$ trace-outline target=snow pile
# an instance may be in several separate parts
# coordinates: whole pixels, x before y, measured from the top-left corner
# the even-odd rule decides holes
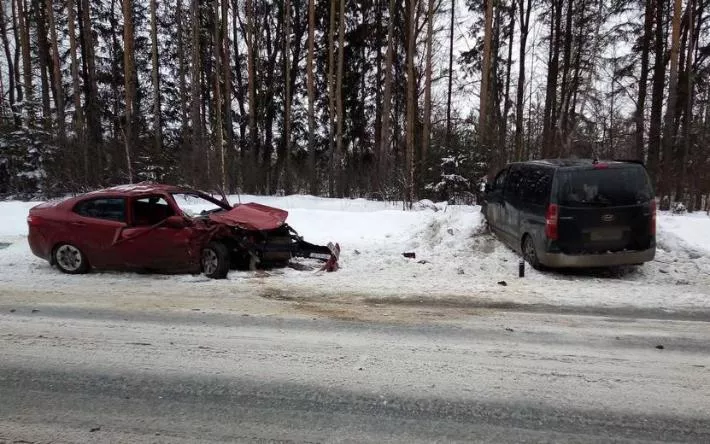
[[[710,254],[710,218],[706,213],[702,212],[691,213],[681,216],[663,212],[658,215],[659,238],[667,242],[673,243],[675,238],[683,242],[681,248],[685,248],[703,250],[705,254]]]
[[[0,202],[0,243],[11,244],[0,250],[0,295],[18,289],[43,289],[48,291],[89,292],[102,287],[102,297],[119,299],[126,294],[170,298],[171,294],[196,294],[226,303],[228,298],[238,294],[260,294],[266,291],[302,300],[315,299],[375,300],[434,301],[476,306],[500,306],[534,304],[573,306],[634,307],[674,310],[710,310],[710,217],[693,214],[683,215],[659,214],[658,250],[656,260],[641,267],[626,267],[597,271],[537,272],[527,265],[525,279],[517,278],[519,257],[487,231],[478,206],[435,204],[438,211],[425,204],[417,211],[403,211],[401,204],[357,199],[331,199],[308,196],[267,197],[255,196],[229,196],[232,203],[253,201],[286,209],[289,213],[288,221],[306,240],[317,243],[336,242],[341,244],[341,270],[335,273],[282,269],[261,273],[233,270],[226,281],[213,281],[200,276],[139,275],[132,273],[94,273],[84,276],[66,276],[32,255],[27,244],[26,211],[36,203]],[[316,265],[308,261],[301,261],[303,266]],[[405,257],[402,253],[414,253],[414,257]]]

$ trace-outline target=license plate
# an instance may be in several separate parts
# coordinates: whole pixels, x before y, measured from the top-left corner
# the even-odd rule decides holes
[[[623,231],[620,229],[602,229],[598,230],[590,231],[590,241],[609,241],[618,240],[622,239],[623,235]]]
[[[326,260],[330,258],[330,256],[329,254],[317,253],[310,253],[310,257],[312,258]]]

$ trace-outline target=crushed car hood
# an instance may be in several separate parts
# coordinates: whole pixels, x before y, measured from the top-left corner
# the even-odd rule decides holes
[[[288,215],[288,211],[255,203],[238,204],[230,210],[209,215],[209,217],[212,221],[249,230],[272,230],[278,228],[283,225]]]

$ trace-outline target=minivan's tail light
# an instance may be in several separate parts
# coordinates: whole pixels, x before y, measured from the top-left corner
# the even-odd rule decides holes
[[[546,214],[546,218],[545,233],[546,237],[551,240],[558,240],[558,230],[559,208],[557,204],[552,204],[552,203],[548,205]]]
[[[651,217],[649,230],[651,235],[656,235],[656,229],[657,221],[656,212],[657,214],[656,202],[655,198],[650,200],[650,205]]]
[[[593,166],[594,169],[606,169],[610,166],[606,163],[595,163]]]

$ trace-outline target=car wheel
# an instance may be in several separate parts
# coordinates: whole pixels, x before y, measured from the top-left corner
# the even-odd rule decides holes
[[[522,244],[522,251],[523,257],[534,269],[539,270],[542,268],[537,255],[533,239],[530,235],[526,234],[523,239]]]
[[[86,273],[89,269],[89,264],[87,258],[80,249],[73,245],[66,243],[58,245],[54,250],[53,255],[53,261],[62,272],[69,274],[81,274]]]
[[[217,242],[210,242],[202,251],[201,264],[203,273],[209,278],[218,279],[224,279],[227,275],[230,268],[229,252],[227,248],[223,243]]]

